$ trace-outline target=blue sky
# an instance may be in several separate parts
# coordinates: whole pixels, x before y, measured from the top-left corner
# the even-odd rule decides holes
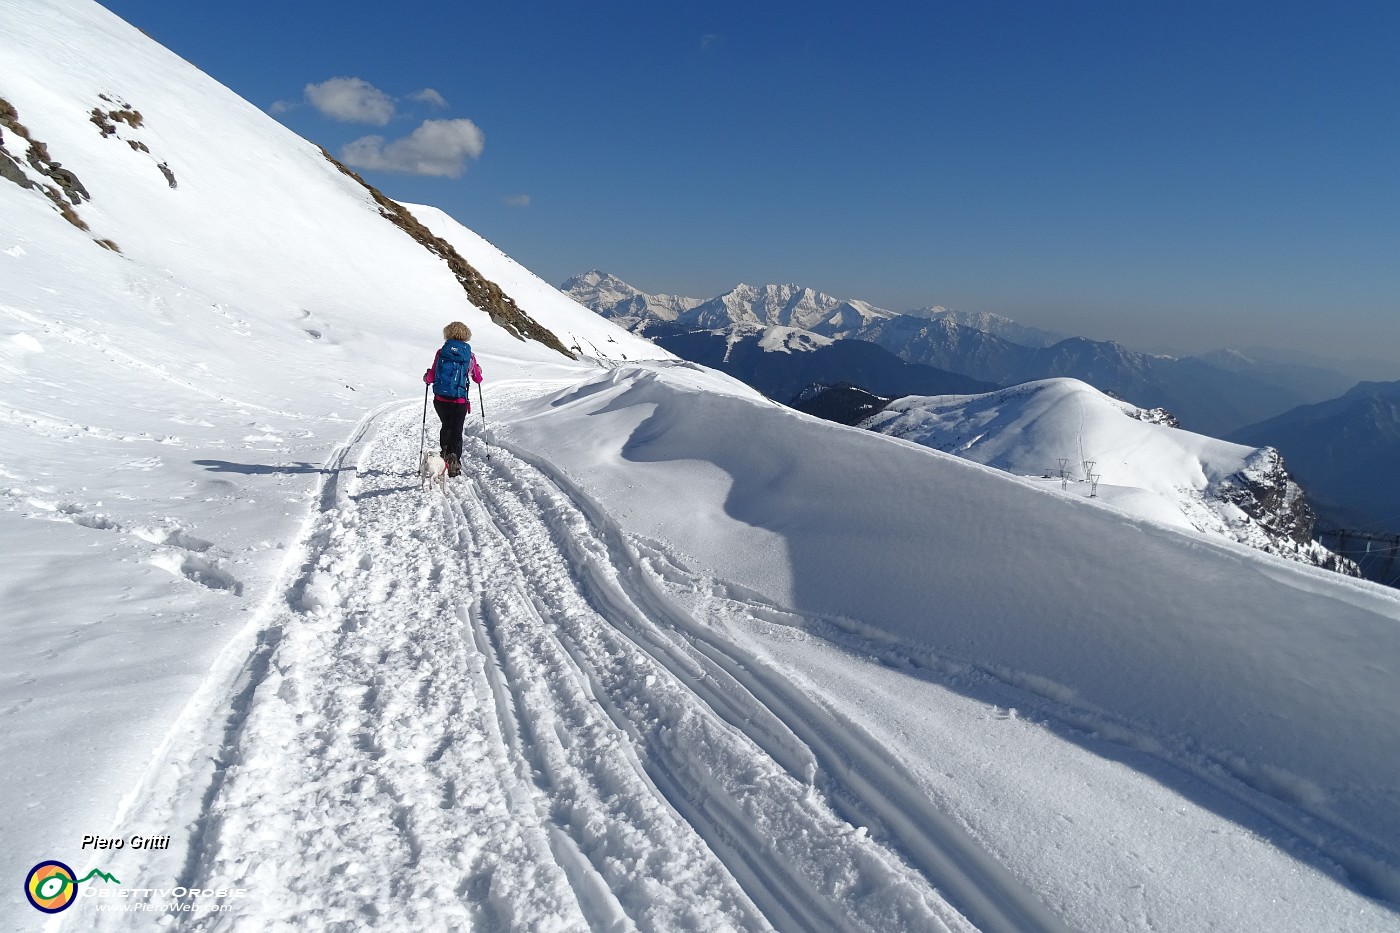
[[[421,3],[105,0],[103,4],[311,140],[358,162],[366,178],[396,199],[437,204],[551,282],[598,267],[647,291],[710,297],[738,283],[793,282],[898,310],[934,304],[1002,313],[1036,325],[1144,347],[1194,350],[1251,343],[1400,360],[1400,4],[1390,2],[991,0],[878,4],[593,2]]]

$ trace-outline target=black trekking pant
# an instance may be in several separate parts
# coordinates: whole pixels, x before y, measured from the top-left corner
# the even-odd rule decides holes
[[[440,441],[440,448],[444,457],[455,455],[460,463],[463,446],[463,432],[465,420],[469,410],[469,403],[445,402],[434,398],[434,408],[441,422]]]

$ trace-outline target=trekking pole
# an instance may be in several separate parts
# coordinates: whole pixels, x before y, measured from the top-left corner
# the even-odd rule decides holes
[[[482,387],[480,382],[477,382],[478,390],[479,405],[483,421],[483,437],[486,442],[486,460],[490,462],[490,451],[489,438],[486,437],[486,432],[487,426]]]
[[[426,417],[428,401],[428,397],[430,386],[425,384],[425,393],[423,411],[422,432],[420,438],[420,444],[419,459],[421,462],[422,453],[425,448],[426,442]]]

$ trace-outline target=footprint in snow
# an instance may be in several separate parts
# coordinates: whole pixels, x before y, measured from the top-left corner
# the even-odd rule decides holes
[[[234,576],[223,569],[216,560],[209,559],[196,554],[173,552],[154,555],[149,562],[153,565],[212,590],[229,592],[236,596],[242,596],[243,583]]]

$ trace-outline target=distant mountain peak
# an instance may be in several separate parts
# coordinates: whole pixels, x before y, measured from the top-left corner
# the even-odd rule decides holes
[[[975,312],[953,309],[942,306],[931,306],[906,312],[907,316],[942,322],[992,335],[1016,344],[1037,348],[1050,346],[1065,340],[1067,335],[1024,324],[1006,316],[991,312]]]

